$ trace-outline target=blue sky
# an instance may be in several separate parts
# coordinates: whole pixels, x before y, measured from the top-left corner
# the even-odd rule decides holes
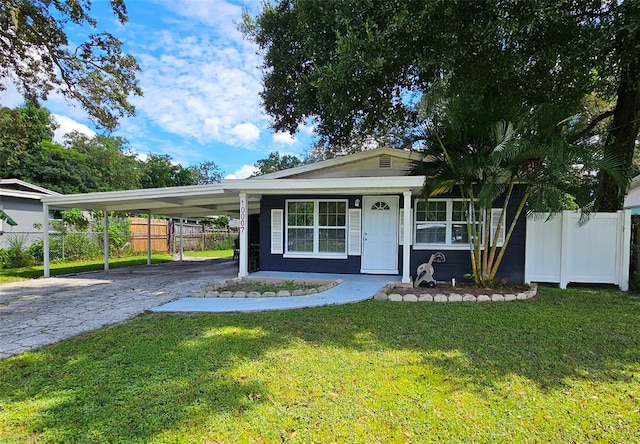
[[[313,142],[312,127],[303,127],[293,136],[287,133],[276,134],[270,127],[270,120],[261,107],[259,94],[262,88],[260,71],[261,59],[256,53],[257,48],[236,29],[244,7],[254,15],[258,12],[261,2],[254,0],[126,0],[129,22],[122,27],[111,12],[107,0],[95,0],[92,10],[99,23],[99,28],[108,30],[123,42],[125,51],[137,58],[142,70],[138,77],[145,97],[133,99],[137,112],[135,117],[123,119],[114,135],[126,138],[137,153],[143,156],[148,153],[167,154],[184,166],[213,160],[228,177],[243,178],[249,175],[255,162],[273,151],[302,156]],[[77,129],[90,133],[95,128],[82,110],[54,94],[45,105],[55,116],[61,127],[56,136],[60,139],[64,130]],[[0,96],[2,105],[12,107],[22,102],[17,94],[10,88]]]

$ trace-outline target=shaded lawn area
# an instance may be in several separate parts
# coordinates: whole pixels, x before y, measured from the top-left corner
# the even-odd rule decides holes
[[[148,314],[0,362],[0,442],[26,442],[262,442],[638,442],[640,438],[640,298],[605,290],[562,290],[541,288],[536,299],[506,303],[402,303],[369,301],[358,304],[291,311],[247,314],[203,315]]]
[[[50,263],[50,272],[51,276],[56,276],[104,269],[104,259],[97,260],[70,262]],[[44,269],[44,265],[35,265],[33,266],[9,269],[0,269],[0,284],[5,283],[43,277]],[[146,254],[144,255],[119,258],[111,258],[109,261],[110,268],[117,268],[144,265],[148,262]],[[161,253],[153,253],[151,260],[152,263],[160,263],[173,261],[172,255]]]

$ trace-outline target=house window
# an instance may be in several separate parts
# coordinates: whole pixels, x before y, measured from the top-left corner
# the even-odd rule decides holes
[[[313,200],[289,200],[286,204],[286,248],[285,255],[300,257],[304,256],[311,257],[346,257],[347,201]]]
[[[462,200],[446,199],[430,199],[428,200],[417,200],[415,204],[415,233],[414,242],[416,246],[423,245],[435,245],[468,246],[469,241],[466,217],[465,205],[470,205]],[[477,212],[475,219],[479,224],[482,219]]]

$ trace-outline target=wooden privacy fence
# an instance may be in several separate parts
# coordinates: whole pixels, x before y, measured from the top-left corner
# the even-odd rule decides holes
[[[177,253],[180,249],[180,239],[182,236],[183,249],[185,251],[221,250],[233,248],[234,241],[238,236],[237,232],[233,231],[216,229],[210,226],[200,224],[191,222],[184,222],[182,225],[182,235],[180,233],[181,229],[179,220],[169,220],[169,244],[170,252]]]
[[[234,239],[238,236],[236,232],[225,230],[216,230],[211,227],[191,222],[184,222],[182,226],[183,251],[213,250],[233,248]],[[180,251],[180,220],[151,219],[151,249],[154,251],[174,253]],[[147,251],[147,218],[130,218],[130,243],[132,251]]]
[[[161,219],[151,219],[151,251],[169,252],[169,225],[167,220]],[[148,219],[144,218],[130,218],[130,246],[133,251],[147,251],[147,241]]]

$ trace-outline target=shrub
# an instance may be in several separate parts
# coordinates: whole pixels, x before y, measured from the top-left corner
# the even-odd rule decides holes
[[[26,266],[31,264],[32,260],[31,256],[25,251],[25,247],[28,240],[28,235],[22,234],[24,235],[10,235],[7,240],[8,244],[8,248],[4,250],[0,258],[3,268],[17,268]]]
[[[44,239],[38,239],[30,245],[27,249],[27,254],[35,261],[40,262],[44,262]]]

